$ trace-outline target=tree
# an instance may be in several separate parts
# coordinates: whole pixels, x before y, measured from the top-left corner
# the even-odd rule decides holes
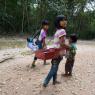
[[[28,33],[34,34],[34,33],[36,30],[41,28],[41,21],[44,19],[48,19],[50,22],[50,30],[49,35],[53,35],[55,30],[54,24],[55,18],[57,15],[61,14],[66,15],[68,20],[68,24],[67,33],[68,35],[74,32],[78,34],[81,37],[79,38],[87,39],[94,38],[95,36],[94,30],[95,30],[94,26],[95,24],[95,8],[94,8],[92,3],[94,2],[95,4],[95,0],[0,0],[0,30],[1,30],[0,34],[14,34],[12,35],[19,34],[24,34]],[[87,6],[87,4],[91,4],[89,5],[92,6],[93,10],[91,11]]]

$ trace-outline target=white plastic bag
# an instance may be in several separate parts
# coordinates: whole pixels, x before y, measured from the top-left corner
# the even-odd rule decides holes
[[[28,48],[32,49],[33,51],[37,51],[39,49],[38,46],[32,43],[29,43],[27,44]]]
[[[47,49],[54,48],[56,47],[53,45],[49,45],[48,44]]]

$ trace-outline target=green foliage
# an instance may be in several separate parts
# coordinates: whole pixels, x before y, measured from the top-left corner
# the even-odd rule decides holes
[[[94,39],[95,37],[95,10],[91,11],[84,11],[86,7],[87,3],[91,3],[93,1],[95,4],[94,0],[0,0],[0,33],[1,35],[5,35],[28,34],[34,34],[36,30],[41,28],[41,22],[43,19],[47,19],[50,21],[50,25],[49,34],[50,36],[54,34],[55,30],[54,21],[55,21],[55,17],[59,14],[63,14],[67,16],[68,20],[67,34],[76,33],[79,35],[79,38],[84,39]]]

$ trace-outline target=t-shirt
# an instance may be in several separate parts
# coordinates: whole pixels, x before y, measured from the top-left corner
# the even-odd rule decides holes
[[[71,43],[73,44],[70,44],[70,48],[68,52],[67,50],[67,59],[71,60],[75,58],[73,57],[75,57],[77,48],[75,43]]]
[[[39,37],[39,41],[41,41],[42,42],[45,37],[46,39],[46,31],[43,29],[42,29],[40,34]]]
[[[66,31],[63,29],[58,29],[55,34],[54,37],[54,46],[55,48],[59,48],[60,46],[59,38],[64,35],[66,35]]]

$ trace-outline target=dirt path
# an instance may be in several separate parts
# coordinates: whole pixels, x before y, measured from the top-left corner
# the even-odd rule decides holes
[[[50,65],[44,66],[43,65],[41,60],[38,60],[37,63],[37,67],[34,69],[29,69],[31,68],[27,65],[30,65],[33,59],[33,55],[21,55],[21,53],[20,52],[19,56],[15,56],[15,58],[11,60],[9,60],[1,64],[0,65],[0,95],[95,95],[95,58],[95,43],[89,42],[79,42],[78,47],[77,53],[76,60],[74,68],[73,76],[68,78],[61,77],[61,75],[64,71],[64,67],[65,59],[61,62],[60,67],[58,74],[58,80],[62,82],[60,83],[62,84],[54,86],[53,86],[51,81],[49,85],[46,89],[44,89],[42,87],[42,83],[50,68]],[[22,49],[23,52],[27,50],[28,49]],[[18,51],[16,50],[15,50],[16,52]],[[50,63],[50,61],[47,62]],[[0,53],[1,55],[1,50]],[[3,50],[2,52],[4,53]],[[14,52],[13,53],[14,55]]]

